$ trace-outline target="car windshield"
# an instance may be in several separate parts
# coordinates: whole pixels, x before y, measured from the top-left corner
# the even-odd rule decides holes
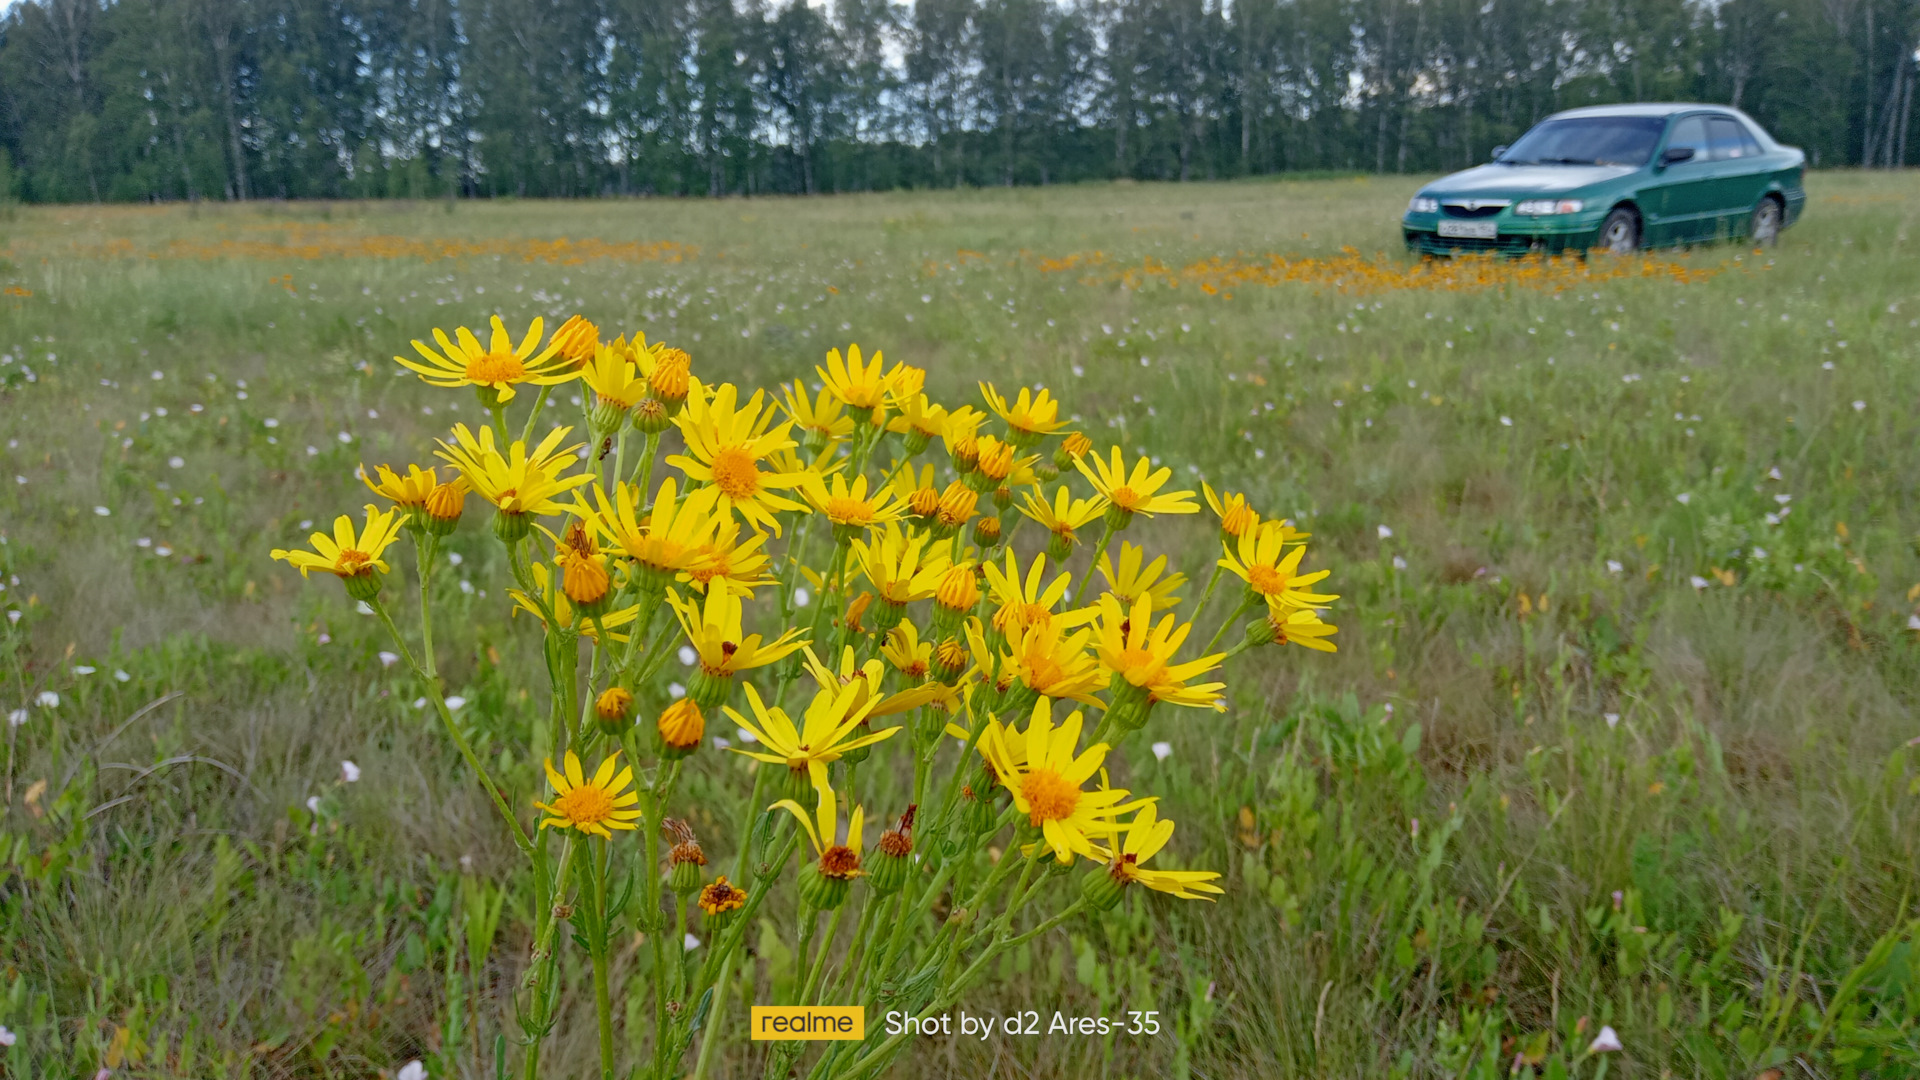
[[[1502,163],[1518,165],[1644,165],[1649,159],[1665,124],[1664,117],[1584,117],[1550,120],[1533,127],[1498,158]]]

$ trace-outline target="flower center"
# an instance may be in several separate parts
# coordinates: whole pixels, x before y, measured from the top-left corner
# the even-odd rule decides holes
[[[870,524],[874,518],[873,507],[867,501],[848,497],[834,497],[829,499],[826,505],[826,513],[830,521],[842,524]]]
[[[1145,500],[1129,486],[1123,485],[1113,489],[1109,494],[1111,504],[1124,510],[1131,511],[1136,510]]]
[[[823,852],[820,858],[820,868],[826,876],[836,878],[847,878],[853,876],[860,868],[860,856],[846,846],[834,845]]]
[[[714,484],[729,498],[736,501],[742,501],[753,498],[760,491],[760,474],[755,457],[746,447],[731,446],[722,449],[715,454],[711,467]]]
[[[1028,687],[1043,694],[1063,677],[1064,669],[1051,655],[1043,655],[1029,659],[1025,666],[1024,681]]]
[[[610,818],[614,809],[613,800],[606,791],[591,785],[583,785],[558,798],[553,805],[554,810],[561,816],[577,824],[599,823]]]
[[[1163,671],[1165,666],[1162,660],[1150,650],[1142,648],[1128,648],[1120,654],[1120,670],[1130,683],[1136,686],[1141,686],[1156,680]]]
[[[1030,806],[1030,823],[1036,827],[1048,821],[1060,821],[1072,815],[1082,794],[1078,787],[1070,783],[1058,773],[1050,769],[1041,768],[1030,771],[1020,781],[1021,794]]]
[[[349,575],[361,572],[372,560],[368,554],[359,550],[348,548],[340,551],[337,557],[336,564],[340,570]]]
[[[516,383],[527,378],[527,371],[522,361],[512,353],[489,353],[469,360],[465,373],[468,382],[495,385]]]
[[[1284,591],[1289,579],[1274,568],[1266,565],[1257,565],[1250,568],[1247,579],[1250,587],[1255,591],[1263,595],[1273,595]]]

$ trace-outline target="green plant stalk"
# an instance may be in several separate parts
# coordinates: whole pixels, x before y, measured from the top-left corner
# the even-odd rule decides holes
[[[804,983],[799,999],[801,1004],[815,1004],[814,996],[826,969],[837,930],[848,906],[844,902],[832,912],[820,941],[816,957]]]
[[[798,586],[800,571],[811,536],[813,515],[809,516],[796,527],[796,535],[787,552],[787,574],[781,590],[780,603],[783,619],[790,620],[795,610],[792,601]]]
[[[850,942],[849,953],[828,995],[829,999],[841,997],[855,980],[859,969],[864,963],[872,925],[872,917],[878,909],[892,901],[893,897],[883,898],[875,895],[869,890],[862,905],[861,913]]]
[[[590,890],[594,907],[591,961],[602,1080],[614,1080],[614,1048],[609,981],[607,894],[610,859],[610,849],[604,841],[595,844],[590,838],[587,851],[591,877]]]
[[[615,446],[613,467],[610,474],[613,481],[616,485],[624,473],[624,460],[628,436],[633,430],[630,424],[623,421],[619,431],[615,437]]]
[[[1242,615],[1253,609],[1257,601],[1243,599],[1241,603],[1228,615],[1202,651],[1202,655],[1211,653],[1230,627],[1234,625]]]
[[[560,920],[559,909],[566,895],[572,868],[574,848],[573,838],[569,836],[563,844],[550,906],[544,912],[544,920],[537,935],[527,982],[534,1009],[533,1022],[523,1026],[528,1038],[524,1066],[524,1080],[539,1080],[539,1059],[540,1047],[548,1025],[548,994],[547,981],[553,969],[552,945],[555,930]]]
[[[726,1013],[725,1007],[732,980],[733,957],[730,951],[722,960],[716,978],[713,1000],[690,1080],[703,1080],[709,1067],[713,1051],[719,1040],[719,1035]]]
[[[554,383],[542,386],[535,400],[523,429],[522,441],[531,444],[533,440],[534,427],[552,392]]]
[[[1071,595],[1071,603],[1085,604],[1084,597],[1086,588],[1107,549],[1115,530],[1103,521],[1102,532]]]
[[[431,575],[436,563],[439,537],[422,529],[415,535],[417,576],[419,580],[420,621],[422,637],[422,653],[424,668],[428,675],[437,682],[437,657],[433,646],[430,595]]]
[[[437,678],[431,677],[413,656],[385,607],[376,596],[369,604],[385,626],[403,657],[423,685],[461,755],[475,772],[499,812],[509,825],[515,844],[524,853],[531,854],[532,844],[494,780],[479,761],[470,744],[455,722],[440,691]]]
[[[502,454],[506,454],[510,441],[507,433],[506,416],[506,406],[498,400],[497,390],[493,395],[494,400],[485,404],[492,416],[492,422],[499,445],[498,449]],[[487,395],[488,391],[482,389],[481,394],[483,400]]]
[[[1031,930],[1014,937],[999,939],[958,976],[947,989],[936,996],[918,1015],[928,1017],[947,1009],[984,969],[987,963],[1009,948],[1014,948],[1060,925],[1081,911],[1086,905],[1085,899],[1076,899],[1073,903]],[[906,1030],[884,1041],[870,1053],[856,1059],[849,1070],[839,1074],[840,1080],[856,1080],[880,1067],[911,1035]]]
[[[666,960],[663,919],[660,909],[661,877],[659,870],[659,845],[661,818],[660,786],[665,769],[656,769],[647,795],[642,801],[643,816],[639,824],[645,835],[644,890],[645,931],[651,948],[653,962],[654,1034],[654,1076],[663,1076],[667,1049],[666,988],[663,984]]]
[[[656,455],[661,439],[661,433],[647,433],[645,448],[632,476],[631,481],[643,502],[647,501]]]
[[[1190,621],[1196,621],[1203,616],[1218,583],[1224,571],[1217,559],[1208,582],[1192,614]]]

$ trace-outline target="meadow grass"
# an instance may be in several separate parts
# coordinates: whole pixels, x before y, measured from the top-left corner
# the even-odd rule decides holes
[[[974,400],[976,378],[1052,386],[1088,430],[1297,521],[1341,594],[1337,656],[1271,649],[1224,716],[1156,713],[1147,735],[1166,750],[1131,766],[1179,821],[1180,864],[1223,871],[1228,894],[1212,906],[1143,898],[1025,945],[959,1007],[973,1013],[1160,1014],[1159,1035],[925,1040],[898,1069],[904,1075],[1503,1076],[1518,1067],[1577,1076],[1911,1075],[1920,1064],[1920,961],[1916,949],[1920,547],[1914,407],[1920,396],[1920,184],[1904,176],[1814,174],[1806,219],[1769,252],[1720,245],[1628,262],[1421,265],[1398,253],[1397,214],[1415,183],[1390,179],[1081,187],[804,199],[34,208],[0,221],[0,582],[0,709],[9,713],[0,832],[0,1023],[19,1036],[0,1064],[9,1076],[374,1076],[420,1057],[434,1076],[490,1076],[535,913],[503,871],[516,857],[379,632],[337,589],[309,589],[266,556],[367,497],[355,465],[405,461],[451,421],[484,419],[469,395],[431,391],[390,360],[433,327],[574,314],[689,349],[695,370],[755,386],[805,369],[849,341],[926,368],[937,400]],[[463,560],[445,587],[445,672],[485,755],[527,801],[538,793],[538,626],[499,633],[499,546],[475,526],[450,539]],[[702,835],[726,836],[749,786],[730,765],[689,780]],[[1211,519],[1147,525],[1199,588],[1219,551]],[[761,925],[749,980],[776,988],[794,979],[790,927]],[[591,1022],[573,1022],[548,1054],[552,1076],[589,1072]],[[737,1043],[720,1071],[757,1075],[763,1056]],[[1586,1053],[1603,1024],[1625,1049]],[[628,973],[646,958],[635,939],[617,957]]]

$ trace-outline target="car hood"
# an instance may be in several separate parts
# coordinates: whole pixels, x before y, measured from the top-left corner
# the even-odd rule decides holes
[[[1616,179],[1633,173],[1637,169],[1627,166],[1506,165],[1488,164],[1447,176],[1423,188],[1424,193],[1439,196],[1468,195],[1517,195],[1558,194]]]

